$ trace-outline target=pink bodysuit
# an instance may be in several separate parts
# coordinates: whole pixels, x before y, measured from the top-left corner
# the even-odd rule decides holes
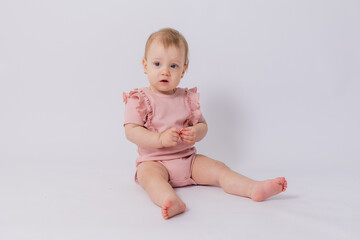
[[[172,127],[176,127],[180,130],[189,126],[192,126],[200,122],[205,122],[200,110],[199,99],[199,95],[196,88],[191,89],[181,88],[177,88],[174,94],[168,95],[154,92],[147,88],[136,89],[127,94],[123,93],[124,102],[126,103],[125,110],[125,118],[124,125],[131,123],[142,126],[153,132],[162,132]],[[138,151],[139,155],[136,161],[137,166],[145,161],[157,161],[163,164],[168,171],[170,178],[169,182],[173,187],[177,187],[196,184],[191,177],[192,166],[195,156],[196,150],[194,146],[185,143],[180,140],[175,147],[162,148],[158,149],[152,148],[147,148],[138,146]]]

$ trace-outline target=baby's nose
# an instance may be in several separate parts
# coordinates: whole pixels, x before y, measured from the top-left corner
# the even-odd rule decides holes
[[[169,69],[166,67],[164,68],[163,68],[161,72],[163,74],[161,75],[165,75],[168,76],[170,73]]]

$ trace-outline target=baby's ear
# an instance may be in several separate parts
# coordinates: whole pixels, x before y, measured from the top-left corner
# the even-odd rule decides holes
[[[184,64],[183,72],[182,73],[181,77],[183,77],[188,68],[188,64]]]
[[[144,70],[144,73],[147,74],[147,61],[144,57],[142,61],[142,62]]]

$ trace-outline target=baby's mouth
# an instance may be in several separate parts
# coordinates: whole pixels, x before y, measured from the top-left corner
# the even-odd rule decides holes
[[[160,82],[164,83],[168,83],[168,80],[161,80]]]

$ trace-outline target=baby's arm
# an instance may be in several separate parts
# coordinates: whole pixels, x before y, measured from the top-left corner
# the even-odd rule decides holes
[[[139,125],[135,124],[125,124],[125,133],[128,140],[134,143],[139,146],[149,148],[154,148],[173,147],[178,143],[180,131],[176,128],[171,128],[161,133],[152,132],[145,128]]]
[[[208,128],[206,122],[200,122],[193,126],[182,129],[180,133],[180,136],[183,141],[190,144],[194,144],[196,142],[200,141],[206,136]]]

